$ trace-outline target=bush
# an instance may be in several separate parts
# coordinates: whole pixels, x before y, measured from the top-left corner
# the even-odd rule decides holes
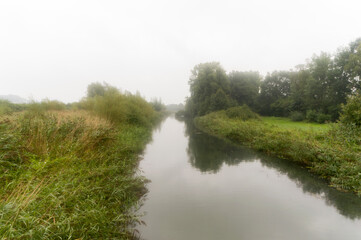
[[[317,122],[317,115],[318,115],[316,111],[314,110],[308,110],[306,113],[306,120],[309,122]]]
[[[78,108],[88,110],[94,113],[99,116],[104,118],[114,123],[122,123],[135,124],[141,126],[148,126],[155,121],[157,115],[151,104],[146,101],[139,95],[133,95],[130,93],[124,93],[120,92],[117,88],[104,84],[104,85],[97,85],[97,92],[101,92],[101,95],[96,95],[96,93],[88,93],[88,97],[84,99],[79,103]],[[102,86],[103,90],[100,89],[100,86]]]
[[[318,112],[314,110],[308,110],[306,114],[306,120],[309,122],[313,122],[322,123],[320,124],[327,122],[332,121],[333,118],[332,117],[330,114],[326,114],[319,112]]]
[[[26,109],[26,104],[15,104],[10,102],[6,100],[0,100],[0,115],[6,114],[10,114],[14,112],[18,112]]]
[[[251,119],[255,119],[260,120],[260,119],[259,115],[255,113],[246,105],[241,105],[243,106],[234,107],[227,109],[225,112],[228,118],[235,119],[247,120]]]
[[[303,113],[298,111],[295,111],[291,113],[290,116],[289,116],[292,121],[303,121],[305,118]]]
[[[359,93],[357,94],[352,96],[348,98],[346,105],[342,105],[342,112],[340,118],[340,122],[344,124],[353,124],[357,126],[361,126],[361,94]]]
[[[316,122],[319,123],[325,123],[331,121],[331,115],[327,114],[319,113],[318,112]]]

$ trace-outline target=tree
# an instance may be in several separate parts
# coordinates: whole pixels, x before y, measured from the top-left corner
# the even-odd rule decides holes
[[[278,101],[283,101],[280,99],[285,99],[289,97],[291,93],[291,79],[290,81],[291,72],[286,71],[282,71],[278,72],[276,71],[271,74],[269,74],[265,77],[264,81],[261,82],[260,93],[257,103],[258,103],[259,112],[264,115],[275,115],[271,106]]]
[[[104,84],[104,85],[98,82],[96,82],[88,85],[87,92],[87,97],[104,96],[105,92],[106,92],[107,84]]]
[[[361,38],[360,38],[355,41],[350,43],[349,48],[349,52],[348,61],[346,65],[345,66],[345,70],[348,74],[350,78],[351,87],[353,92],[357,92],[356,91],[361,89]]]
[[[251,107],[255,106],[255,102],[259,93],[260,83],[261,77],[258,72],[244,72],[232,71],[228,76],[230,83],[230,91],[231,97],[237,101],[238,105],[242,105],[245,104]]]
[[[232,106],[235,104],[230,97],[230,84],[224,69],[220,65],[218,62],[210,62],[196,65],[192,71],[192,75],[189,81],[190,88],[190,92],[191,96],[187,99],[186,108],[186,113],[192,117],[204,115],[208,113],[213,111],[227,108]]]

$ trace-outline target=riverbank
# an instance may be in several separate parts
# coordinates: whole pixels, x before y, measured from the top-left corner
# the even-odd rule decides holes
[[[1,239],[130,239],[133,234],[132,226],[139,221],[135,211],[138,206],[140,197],[145,193],[144,185],[145,179],[136,174],[138,167],[139,155],[151,137],[151,126],[120,122],[116,124],[88,112],[79,111],[59,111],[36,113],[29,112],[3,116],[0,120],[0,194],[0,233]]]
[[[229,118],[224,110],[196,118],[194,122],[197,128],[207,133],[233,142],[239,144],[247,146],[263,152],[269,155],[296,162],[306,167],[312,172],[329,181],[330,185],[340,190],[353,192],[361,196],[361,149],[359,136],[353,136],[357,133],[348,133],[344,131],[338,126],[334,125],[321,130],[305,129],[289,126],[286,127],[278,126],[266,120],[249,120],[245,121],[235,118]]]

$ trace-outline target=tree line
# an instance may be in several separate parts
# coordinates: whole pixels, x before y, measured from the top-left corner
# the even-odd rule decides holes
[[[335,54],[322,53],[314,56],[304,64],[296,66],[294,70],[284,71],[275,71],[263,77],[257,72],[253,71],[242,72],[238,71],[226,72],[218,62],[211,62],[198,64],[193,68],[191,77],[189,81],[190,89],[190,96],[186,101],[185,114],[191,117],[201,116],[211,112],[245,104],[260,115],[290,117],[296,121],[305,119],[316,122],[334,121],[338,119],[342,105],[346,103],[348,96],[354,95],[361,90],[361,38],[351,42],[348,46],[341,49]]]

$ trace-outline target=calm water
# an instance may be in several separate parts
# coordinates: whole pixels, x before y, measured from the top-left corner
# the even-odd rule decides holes
[[[361,239],[361,199],[351,194],[342,193],[330,188],[322,181],[312,176],[305,170],[286,161],[270,158],[245,148],[239,148],[199,132],[188,125],[173,118],[167,118],[160,128],[154,132],[152,141],[147,147],[140,165],[144,175],[152,181],[148,184],[149,192],[139,213],[145,213],[143,219],[147,224],[138,227],[142,239],[155,240],[219,240],[237,239],[251,240],[272,239],[276,240],[287,239],[319,239],[332,240]]]

